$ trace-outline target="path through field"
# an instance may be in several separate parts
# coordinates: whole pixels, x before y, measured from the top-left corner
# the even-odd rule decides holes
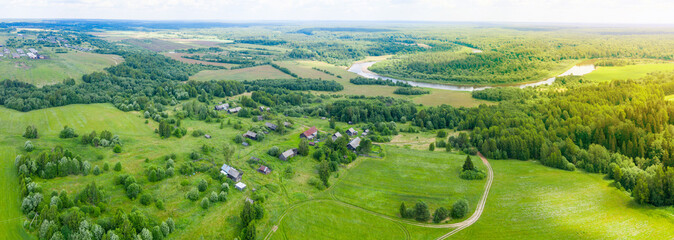
[[[445,239],[470,226],[479,219],[484,210],[486,202],[493,180],[493,171],[491,166],[486,158],[482,154],[478,152],[478,156],[480,157],[487,169],[487,180],[483,194],[478,204],[474,213],[467,219],[461,222],[448,224],[434,224],[414,222],[393,217],[373,211],[348,203],[338,200],[331,194],[332,199],[320,199],[310,200],[294,204],[285,211],[278,220],[278,224],[273,227],[264,239],[267,240],[271,238],[271,237],[290,210],[294,209],[309,202],[332,202],[337,203],[346,207],[362,210],[374,215],[393,221],[400,224],[407,224],[421,227],[432,228],[453,228],[453,230],[437,238],[437,240],[441,240]],[[409,240],[409,233],[406,234]],[[335,185],[334,183],[331,187]],[[325,190],[329,191],[330,189]]]

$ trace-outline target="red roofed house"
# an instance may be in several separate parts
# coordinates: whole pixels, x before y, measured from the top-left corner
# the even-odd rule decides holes
[[[311,127],[311,128],[300,134],[301,139],[302,138],[306,138],[310,140],[316,137],[317,133],[317,128],[315,127]]]

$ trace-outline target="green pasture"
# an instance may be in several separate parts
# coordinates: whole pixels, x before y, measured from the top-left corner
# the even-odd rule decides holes
[[[614,80],[635,79],[641,78],[645,76],[649,73],[661,71],[674,71],[674,63],[655,63],[651,64],[642,64],[632,65],[613,67],[599,67],[591,73],[587,74],[582,78],[592,81],[602,82]]]

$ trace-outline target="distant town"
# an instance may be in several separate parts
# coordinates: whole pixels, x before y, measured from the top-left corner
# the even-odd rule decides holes
[[[0,53],[0,58],[5,58],[18,59],[22,58],[35,59],[49,59],[49,56],[40,53],[37,49],[33,48],[12,48],[4,45],[0,45],[1,50]],[[39,37],[36,39],[38,43],[40,42],[44,42],[61,47],[69,48],[75,50],[79,51],[88,52],[93,51],[93,49],[74,45],[71,45],[68,40],[61,37],[47,36],[49,37]],[[17,34],[16,37],[21,39],[25,39],[25,34]]]

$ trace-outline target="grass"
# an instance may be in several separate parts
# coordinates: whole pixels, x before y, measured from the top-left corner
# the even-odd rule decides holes
[[[0,218],[0,239],[36,239],[25,231],[22,225],[25,218],[20,209],[21,204],[17,187],[19,184],[19,180],[14,165],[14,157],[16,156],[16,152],[12,147],[8,146],[0,145],[0,175],[2,175],[0,182],[0,190],[3,193],[0,197],[0,208],[3,214]]]
[[[658,63],[654,64],[643,64],[631,65],[615,67],[599,67],[591,73],[584,75],[584,79],[600,82],[609,81],[619,79],[636,79],[641,78],[645,76],[649,73],[661,71],[674,71],[674,63]]]
[[[198,73],[190,77],[190,80],[200,81],[219,80],[239,80],[241,81],[246,80],[269,79],[290,79],[294,78],[274,68],[269,65],[263,65],[247,68],[238,69],[230,70],[205,70]]]
[[[0,61],[0,73],[3,79],[14,79],[33,84],[39,87],[61,82],[65,79],[70,78],[80,81],[82,75],[96,71],[101,71],[105,68],[122,62],[122,57],[115,55],[111,55],[81,52],[70,52],[63,54],[55,54],[48,50],[44,52],[52,59],[28,59],[25,57],[18,59],[5,58]]]
[[[490,160],[495,174],[495,179],[482,217],[475,224],[452,237],[458,239],[478,239],[487,236],[491,239],[520,239],[525,236],[529,239],[674,239],[674,216],[671,208],[657,208],[638,205],[625,193],[612,186],[610,181],[604,180],[602,175],[578,172],[569,172],[546,167],[532,161]]]
[[[339,181],[332,190],[333,195],[339,200],[394,217],[398,216],[400,203],[404,201],[409,208],[419,201],[423,201],[427,203],[431,212],[440,207],[450,208],[455,201],[464,198],[469,201],[472,212],[481,196],[485,181],[483,180],[472,181],[460,179],[459,174],[466,156],[437,151],[437,152],[421,151],[395,147],[385,147],[388,156],[382,159],[365,159],[355,168],[350,171],[345,178]],[[480,169],[485,169],[482,163],[474,156],[473,163]]]
[[[383,219],[359,209],[348,208],[333,202],[311,202],[294,209],[288,214],[271,239],[406,239],[406,230],[402,228],[399,224],[389,220]]]

